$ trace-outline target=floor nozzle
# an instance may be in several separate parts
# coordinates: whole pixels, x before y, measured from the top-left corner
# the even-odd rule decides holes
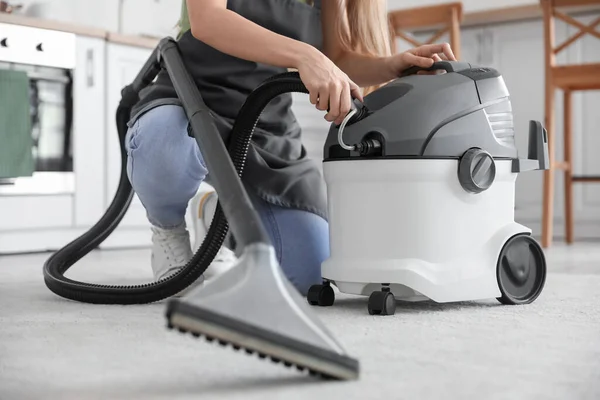
[[[206,285],[196,288],[184,297],[170,300],[167,310],[168,325],[192,334],[214,338],[218,343],[245,350],[247,354],[256,353],[262,359],[268,358],[277,363],[282,363],[287,366],[295,365],[298,370],[307,370],[328,379],[349,380],[357,379],[359,374],[359,361],[348,356],[342,347],[316,317],[306,301],[284,276],[277,262],[274,247],[264,244],[254,244],[246,247],[236,266]]]

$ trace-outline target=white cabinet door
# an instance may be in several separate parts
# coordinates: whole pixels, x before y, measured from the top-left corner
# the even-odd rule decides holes
[[[75,178],[75,196],[74,209],[75,225],[79,227],[90,226],[97,222],[104,212],[104,168],[105,160],[104,156],[105,140],[105,55],[106,45],[103,39],[83,37],[77,37],[76,44],[77,48],[76,63],[77,67],[74,72],[74,97],[73,146]]]
[[[310,103],[308,95],[303,93],[293,93],[293,102],[292,109],[302,129],[302,140],[309,157],[315,160],[322,168],[323,153],[323,149],[331,124],[323,118],[326,113],[318,110]]]
[[[87,228],[97,222],[104,210],[104,155],[105,133],[104,129],[105,99],[104,95],[105,89],[104,71],[105,61],[105,43],[103,39],[77,36],[75,40],[76,46],[76,63],[73,72],[73,143],[74,173],[65,175],[37,174],[41,179],[23,179],[17,185],[0,188],[0,253],[5,253],[54,250],[66,244]]]
[[[57,176],[50,180],[52,174],[38,173],[36,178],[21,180],[17,185],[5,187],[0,190],[0,215],[4,215],[0,230],[65,228],[90,226],[99,219],[104,209],[103,195],[104,191],[103,179],[104,117],[104,83],[105,43],[103,39],[76,36],[75,41],[75,67],[73,71],[73,125],[72,130],[73,142],[74,171],[73,175]],[[22,208],[16,207],[20,204]]]
[[[104,201],[107,208],[116,193],[121,171],[121,155],[115,118],[118,105],[121,99],[121,89],[131,83],[152,52],[151,49],[140,48],[111,43],[109,43],[107,53],[107,85],[106,134],[107,153],[106,162],[107,189]],[[144,208],[136,194],[126,215],[122,221],[119,227],[145,227],[149,226]]]

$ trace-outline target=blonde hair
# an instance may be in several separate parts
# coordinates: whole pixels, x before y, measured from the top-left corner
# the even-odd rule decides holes
[[[368,56],[377,57],[384,57],[392,55],[391,34],[388,17],[387,0],[341,0],[342,10],[339,11],[343,17],[337,20],[339,38],[345,50],[350,51],[355,51]],[[365,95],[371,92],[378,87],[372,87],[362,88]]]
[[[337,31],[344,50],[358,52],[368,56],[377,57],[392,56],[392,37],[388,17],[387,0],[340,0],[341,7],[340,12],[341,17],[337,21]],[[186,1],[182,1],[182,15],[177,25],[179,38],[190,26]],[[364,96],[379,87],[378,86],[363,88]],[[310,5],[314,5],[314,0],[304,0]]]

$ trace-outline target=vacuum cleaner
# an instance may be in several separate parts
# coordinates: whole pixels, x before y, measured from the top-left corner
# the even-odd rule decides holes
[[[364,99],[368,115],[353,123],[331,127],[324,149],[323,169],[328,191],[328,213],[330,228],[330,258],[322,264],[323,284],[310,287],[308,299],[312,305],[329,306],[334,302],[333,284],[342,292],[368,297],[368,312],[372,315],[394,315],[397,300],[410,301],[432,300],[439,303],[497,298],[502,304],[524,304],[533,302],[543,290],[546,276],[546,261],[541,246],[531,236],[531,230],[514,221],[515,183],[519,172],[549,169],[547,133],[539,121],[530,121],[528,159],[519,159],[515,139],[511,103],[506,84],[496,69],[475,67],[465,62],[439,62],[429,69],[446,72],[435,76],[415,75],[416,67]]]
[[[511,221],[515,173],[548,167],[545,132],[539,123],[531,123],[529,159],[518,159],[508,124],[511,119],[508,94],[500,76],[494,70],[474,69],[467,63],[438,62],[429,70],[445,69],[448,74],[425,77],[418,75],[419,68],[405,71],[404,76],[365,97],[365,103],[357,103],[340,126],[332,126],[325,145],[325,172],[328,188],[332,246],[331,258],[323,264],[323,284],[312,287],[306,300],[286,278],[278,264],[273,246],[243,185],[243,168],[255,125],[264,107],[275,97],[288,92],[309,93],[296,72],[283,73],[268,79],[251,93],[240,110],[227,145],[220,137],[213,119],[183,61],[174,38],[163,38],[131,84],[124,88],[116,116],[121,152],[122,169],[118,189],[105,214],[91,229],[51,255],[43,268],[45,284],[52,292],[67,299],[94,304],[146,304],[170,298],[166,308],[167,326],[250,354],[327,379],[348,380],[359,378],[359,361],[350,356],[316,316],[311,305],[332,305],[334,300],[332,284],[349,293],[369,294],[378,300],[379,314],[390,314],[392,296],[413,296],[417,293],[442,301],[501,294],[506,303],[531,302],[541,291],[545,277],[545,260],[525,228]],[[167,71],[189,120],[189,134],[199,144],[220,200],[206,238],[187,265],[175,274],[156,282],[131,286],[105,285],[77,281],[64,277],[69,268],[104,241],[122,221],[134,195],[126,173],[125,135],[132,107],[138,102],[140,91],[152,83],[161,68]],[[199,286],[182,297],[175,297],[200,277],[213,260],[230,229],[241,254],[236,265],[206,286]],[[491,289],[491,270],[497,271],[497,285]],[[498,256],[497,244],[505,243]],[[348,231],[357,226],[361,232]]]

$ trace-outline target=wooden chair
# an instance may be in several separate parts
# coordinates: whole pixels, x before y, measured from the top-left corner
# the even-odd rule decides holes
[[[589,26],[584,24],[564,13],[566,7],[576,7],[600,5],[600,0],[540,0],[543,11],[545,51],[545,124],[548,134],[548,142],[550,162],[550,168],[544,174],[542,229],[542,247],[550,247],[553,236],[553,219],[555,171],[560,170],[564,171],[565,221],[566,242],[572,244],[574,234],[573,207],[573,182],[600,182],[600,176],[573,176],[572,159],[572,92],[579,91],[600,89],[600,63],[557,65],[555,56],[588,33],[600,39],[600,32],[597,30],[600,24],[600,17],[596,18]],[[555,140],[555,89],[561,89],[563,93],[564,123],[564,162],[555,162],[554,146]],[[578,29],[577,33],[559,45],[555,44],[555,19],[559,19]]]
[[[460,25],[463,19],[463,8],[461,2],[453,2],[444,4],[391,11],[388,13],[390,28],[393,34],[393,39],[400,38],[416,47],[421,45],[434,43],[448,32],[450,38],[449,42],[457,59],[460,59]],[[422,43],[405,32],[427,29],[431,28],[438,29],[426,42]],[[392,40],[392,54],[397,52],[396,40]]]

